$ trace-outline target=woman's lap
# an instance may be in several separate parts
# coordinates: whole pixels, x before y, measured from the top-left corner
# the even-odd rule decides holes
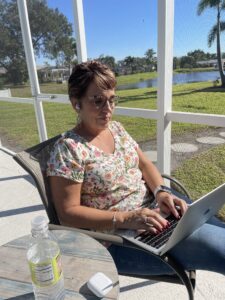
[[[171,250],[169,251],[170,255],[176,259],[186,270],[192,270],[197,269],[213,271],[221,273],[225,275],[225,237],[224,224],[219,221],[217,226],[207,223],[197,230],[190,236],[181,242]],[[157,257],[144,251],[119,246],[111,245],[108,250],[109,250],[114,260],[119,272],[130,274],[147,274],[152,275],[169,274],[174,273],[168,266]]]
[[[196,269],[213,271],[225,274],[225,231],[223,227],[217,226],[207,223],[206,223],[192,234],[191,236],[184,240],[171,250],[170,254],[188,270],[192,269]]]

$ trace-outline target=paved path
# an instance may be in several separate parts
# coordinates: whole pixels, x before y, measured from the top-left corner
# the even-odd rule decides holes
[[[45,211],[41,202],[38,192],[32,179],[13,159],[12,156],[0,150],[0,205],[1,209],[0,214],[0,243],[1,245],[13,239],[30,233],[30,222],[33,217],[34,216],[39,214],[46,215]]]
[[[171,170],[175,170],[187,159],[192,158],[193,155],[199,154],[216,146],[224,144],[225,146],[225,128],[208,128],[193,132],[185,132],[181,136],[177,136],[173,135],[171,141]],[[147,142],[139,143],[142,149],[153,162],[157,162],[157,149],[156,140],[154,139]]]

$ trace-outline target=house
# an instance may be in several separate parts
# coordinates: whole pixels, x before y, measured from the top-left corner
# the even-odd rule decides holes
[[[197,64],[200,66],[205,67],[211,67],[218,68],[217,63],[217,59],[210,59],[212,60],[198,61],[197,60]],[[225,58],[223,59],[222,60],[223,67],[225,70]]]
[[[7,73],[7,71],[4,67],[0,67],[0,75],[3,75]]]
[[[70,73],[70,69],[67,67],[62,66],[58,67],[56,66],[46,66],[40,67],[42,66],[37,66],[37,70],[39,75],[39,79],[44,82],[46,82],[48,81],[62,83],[68,80]]]

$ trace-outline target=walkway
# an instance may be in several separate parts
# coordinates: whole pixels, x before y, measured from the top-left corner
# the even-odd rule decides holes
[[[30,176],[13,160],[11,155],[1,149],[0,150],[0,205],[1,209],[0,214],[0,244],[4,244],[13,239],[30,233],[30,220],[36,215],[46,215],[34,183]],[[183,286],[173,284],[143,280],[120,276],[120,286],[121,288],[119,300],[146,300],[150,299],[155,300],[173,300],[177,299],[182,300],[187,300],[187,292]],[[203,271],[197,271],[197,283],[195,300],[225,300],[225,291],[224,276],[215,273]]]
[[[181,165],[183,161],[190,158],[194,155],[198,153],[198,154],[211,148],[221,144],[225,144],[225,128],[206,128],[208,129],[203,129],[198,132],[192,133],[194,132],[187,132],[180,136],[172,136],[171,150],[171,171],[177,168]],[[156,140],[152,140],[145,143],[142,143],[141,146],[142,149],[154,163],[157,161],[157,151]]]

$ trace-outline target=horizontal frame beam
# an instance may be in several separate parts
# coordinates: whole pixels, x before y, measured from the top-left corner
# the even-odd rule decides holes
[[[158,112],[155,110],[146,109],[136,108],[132,108],[116,107],[115,109],[115,113],[116,115],[120,115],[134,117],[140,117],[146,119],[153,119],[157,120],[158,118]]]
[[[166,112],[166,117],[167,121],[171,122],[175,122],[196,124],[212,126],[225,127],[225,115],[212,114],[198,113],[192,113],[176,111]],[[140,117],[146,119],[152,119],[156,120],[159,118],[159,114],[157,110],[134,108],[119,107],[119,106],[115,108],[115,115],[120,115],[134,117]],[[71,104],[67,94],[41,94],[37,96],[37,101],[54,103]],[[30,104],[34,104],[34,98],[5,97],[0,96],[0,101]]]
[[[169,120],[167,121],[176,122],[186,123],[199,124],[213,126],[225,127],[225,115],[211,114],[198,113],[178,112],[172,111],[174,112],[167,112],[166,117]]]
[[[27,98],[11,97],[4,97],[0,96],[0,101],[10,102],[17,103],[33,104],[34,104],[34,99],[32,98]]]

